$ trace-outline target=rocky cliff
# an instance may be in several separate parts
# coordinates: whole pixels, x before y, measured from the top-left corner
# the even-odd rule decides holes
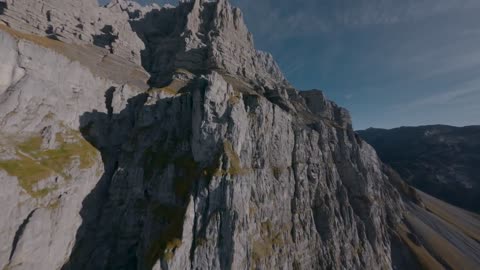
[[[480,126],[473,126],[460,128],[456,127],[436,125],[438,126],[406,127],[389,130],[379,129],[368,129],[359,133],[365,140],[374,146],[382,160],[395,168],[406,181],[413,186],[431,195],[458,206],[478,213],[480,209],[480,202],[478,198],[480,194],[480,181],[478,177],[480,170]]]
[[[348,112],[327,99],[319,90],[298,92],[286,81],[270,55],[256,50],[239,11],[224,0],[181,2],[178,7],[141,7],[134,3],[117,0],[103,8],[90,1],[15,1],[7,0],[0,16],[1,83],[0,102],[0,182],[0,268],[7,269],[385,269],[414,269],[423,264],[404,236],[405,199],[410,206],[415,197],[378,158],[374,150],[353,132]],[[106,44],[97,42],[95,36],[105,34],[115,36]],[[75,27],[81,21],[85,27]]]

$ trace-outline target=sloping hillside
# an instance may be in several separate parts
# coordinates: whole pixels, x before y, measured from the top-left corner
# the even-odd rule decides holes
[[[480,156],[480,126],[473,126],[460,128],[456,127],[437,125],[438,126],[404,127],[390,130],[380,129],[369,129],[357,132],[360,136],[373,146],[382,160],[394,168],[411,185],[429,194],[455,205],[478,213],[480,209]]]

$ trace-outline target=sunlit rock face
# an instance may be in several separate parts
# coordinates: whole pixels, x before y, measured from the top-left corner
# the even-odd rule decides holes
[[[98,7],[94,1],[46,1],[8,1],[0,19],[8,23],[0,27],[2,65],[0,100],[0,180],[3,187],[0,191],[0,268],[14,269],[385,269],[418,266],[413,259],[408,263],[397,261],[395,254],[410,252],[392,236],[403,215],[404,208],[400,194],[393,185],[389,173],[372,148],[353,133],[349,112],[326,99],[320,91],[299,92],[289,85],[271,57],[254,49],[253,40],[245,26],[240,11],[223,0],[181,2],[178,7],[141,7],[131,2],[115,1],[105,7]],[[83,30],[75,26],[80,20],[84,25]],[[54,33],[46,33],[51,23]]]

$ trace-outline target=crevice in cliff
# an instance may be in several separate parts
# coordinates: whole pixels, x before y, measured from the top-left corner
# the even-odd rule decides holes
[[[103,269],[104,265],[100,267],[98,258],[89,258],[97,252],[106,252],[99,247],[108,244],[110,250],[117,251],[119,243],[118,233],[122,228],[121,217],[125,215],[126,209],[122,206],[124,198],[119,198],[111,190],[116,175],[122,173],[121,162],[122,145],[128,140],[128,135],[135,122],[135,116],[147,100],[145,94],[141,94],[129,99],[127,106],[120,114],[113,114],[113,99],[116,89],[112,87],[105,92],[105,105],[108,113],[94,111],[84,113],[80,118],[80,131],[83,137],[101,153],[104,170],[96,185],[83,201],[80,213],[83,222],[77,230],[76,241],[68,260],[61,268],[65,270],[82,269]],[[116,260],[111,254],[103,254],[102,263],[109,264]],[[135,260],[126,259],[126,263],[130,268]],[[100,244],[98,239],[102,239]]]
[[[294,180],[294,189],[293,196],[290,203],[291,213],[291,220],[292,224],[296,224],[295,219],[295,214],[298,210],[297,208],[297,204],[296,200],[300,197],[299,191],[300,179],[298,179],[298,173],[297,168],[298,164],[296,158],[297,148],[298,132],[294,130],[294,137],[293,135],[294,141],[294,145],[292,153],[292,168]],[[295,226],[292,226],[290,232],[292,240],[295,244],[296,241],[295,233]]]
[[[93,40],[93,44],[96,46],[108,49],[111,54],[113,54],[114,53],[113,44],[119,37],[118,33],[115,33],[115,31],[112,25],[106,25],[100,30],[102,34],[96,35],[92,35]]]
[[[105,172],[92,192],[85,198],[81,212],[83,223],[77,232],[76,243],[69,260],[64,266],[64,270],[84,269],[90,267],[104,268],[149,269],[159,260],[164,269],[169,266],[169,261],[173,259],[182,242],[183,234],[183,224],[191,193],[195,194],[197,189],[204,186],[213,172],[207,164],[200,164],[193,160],[191,145],[192,129],[192,95],[190,87],[198,87],[197,82],[193,81],[179,91],[182,93],[174,97],[162,98],[147,104],[148,95],[142,94],[129,99],[127,107],[118,113],[113,112],[112,101],[116,93],[112,87],[106,91],[105,98],[106,113],[96,111],[84,113],[80,119],[82,135],[102,153]],[[128,245],[124,245],[124,241],[118,239],[118,235],[131,240]],[[135,225],[123,226],[135,220]],[[93,254],[102,254],[94,258],[90,258]]]
[[[0,0],[0,15],[3,15],[4,14],[4,10],[8,9],[7,8],[7,3],[2,0],[1,2]]]
[[[182,14],[179,7],[172,9],[154,9],[145,14],[143,18],[131,20],[129,22],[132,29],[145,44],[145,48],[140,52],[141,58],[141,64],[146,71],[151,75],[148,83],[151,87],[160,87],[166,84],[175,70],[175,59],[177,51],[184,46],[178,36],[179,31],[185,27],[180,23],[187,14]]]
[[[28,224],[31,218],[37,209],[36,207],[35,209],[31,211],[27,217],[26,217],[22,223],[18,228],[15,234],[12,245],[11,252],[9,258],[9,265],[14,255],[18,244],[21,238],[22,237],[26,227]]]
[[[391,245],[392,269],[402,269],[421,270],[422,268],[415,256],[405,243],[403,242],[401,238],[396,231],[390,230]]]
[[[107,110],[108,116],[108,117],[110,120],[112,119],[113,111],[112,103],[115,91],[116,91],[116,88],[114,87],[110,87],[105,93],[105,105]]]

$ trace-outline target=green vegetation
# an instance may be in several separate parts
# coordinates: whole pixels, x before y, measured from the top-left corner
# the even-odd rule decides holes
[[[160,226],[158,235],[152,236],[152,241],[145,255],[149,266],[153,266],[158,258],[168,261],[174,256],[175,251],[181,244],[183,229],[183,221],[190,194],[196,181],[203,179],[207,180],[214,176],[219,176],[228,174],[233,175],[242,174],[249,171],[241,167],[239,156],[236,154],[230,142],[224,142],[223,152],[218,153],[218,157],[212,166],[202,167],[193,160],[190,153],[181,154],[175,151],[182,140],[178,139],[177,141],[166,147],[155,145],[148,148],[145,152],[144,159],[145,179],[148,181],[156,181],[156,174],[163,171],[169,166],[169,169],[174,168],[176,177],[173,180],[173,190],[178,200],[174,205],[167,205],[159,203],[153,203],[146,201],[137,203],[136,207],[143,209],[148,208],[149,213]],[[229,161],[229,168],[226,172],[220,169],[220,158],[223,154]],[[199,238],[196,244],[200,245],[205,243],[205,239]],[[278,243],[276,238],[272,238],[271,243]]]
[[[281,176],[283,172],[283,169],[279,167],[272,167],[271,170],[272,168],[272,172],[275,178],[278,180]]]
[[[149,268],[153,267],[157,259],[161,257],[164,260],[170,260],[173,256],[176,249],[181,245],[181,241],[183,229],[183,221],[186,209],[187,208],[160,204],[153,204],[150,208],[150,212],[157,221],[162,222],[167,222],[166,226],[162,229],[160,234],[153,238],[152,245],[147,249],[146,260],[148,262]]]
[[[181,157],[174,160],[175,167],[178,169],[182,176],[175,178],[174,185],[175,193],[180,199],[187,200],[192,188],[194,183],[200,176],[198,166],[196,162],[190,157],[184,156],[186,157]]]
[[[191,76],[194,74],[192,73],[186,69],[182,68],[178,68],[174,71],[177,73],[184,74],[190,76]]]
[[[229,97],[228,101],[228,104],[231,106],[235,105],[239,103],[241,99],[241,93],[236,91]]]
[[[172,87],[168,86],[164,87],[158,88],[152,88],[148,90],[148,93],[154,93],[163,92],[172,95],[176,95],[178,90],[177,90]]]
[[[97,150],[81,137],[78,132],[70,131],[62,134],[60,133],[56,135],[57,148],[53,149],[42,149],[42,137],[37,135],[21,141],[14,142],[17,152],[17,157],[14,159],[0,161],[0,169],[6,171],[9,175],[17,177],[20,186],[31,196],[35,198],[42,198],[57,188],[51,187],[40,190],[35,190],[35,185],[40,181],[54,175],[59,175],[68,180],[71,177],[66,170],[69,165],[75,160],[79,160],[79,169],[85,169],[90,168],[94,164],[97,154]]]
[[[175,238],[166,243],[166,247],[164,253],[164,259],[167,260],[167,261],[172,259],[174,254],[174,252],[177,248],[181,246],[182,242],[180,239],[176,238]]]
[[[58,198],[54,200],[47,205],[46,206],[47,209],[53,210],[57,209],[60,205],[60,198],[59,200]]]
[[[174,189],[176,195],[180,198],[184,200],[188,199],[188,196],[195,181],[201,177],[200,170],[197,163],[188,155],[183,155],[176,158],[162,149],[158,150],[153,146],[148,148],[145,152],[144,162],[145,178],[147,181],[151,181],[156,172],[164,170],[168,164],[174,165],[178,175],[174,180]]]
[[[47,189],[38,191],[34,191],[34,186],[37,182],[50,176],[52,172],[50,169],[43,166],[37,162],[23,155],[20,155],[21,160],[8,160],[0,161],[0,169],[6,171],[9,175],[17,177],[20,186],[31,196],[36,198],[39,197],[43,197],[50,191]]]
[[[162,150],[156,150],[153,146],[146,149],[144,156],[144,165],[143,167],[145,171],[145,176],[143,177],[147,180],[151,179],[153,177],[156,170],[162,170],[167,166],[170,159],[170,155],[166,152]]]
[[[155,174],[164,170],[169,166],[173,166],[175,169],[176,176],[173,180],[173,191],[179,201],[173,205],[167,205],[160,203],[143,202],[139,202],[135,205],[141,209],[148,208],[150,214],[156,222],[162,226],[158,235],[152,237],[151,246],[147,248],[146,257],[149,266],[153,266],[158,258],[168,261],[173,257],[176,249],[181,245],[181,241],[183,229],[183,220],[191,191],[195,182],[202,177],[202,171],[190,155],[186,154],[178,155],[173,151],[176,147],[167,147],[168,150],[161,149],[157,146],[151,146],[145,152],[144,160],[145,178],[148,182],[156,179]],[[179,141],[173,144],[178,145]]]
[[[476,241],[480,242],[480,229],[477,224],[479,224],[475,218],[471,218],[472,213],[468,212],[463,212],[463,210],[456,208],[438,200],[433,198],[425,197],[425,195],[422,201],[428,211],[434,214],[459,230]]]
[[[292,269],[295,270],[300,270],[302,269],[301,264],[297,259],[294,259],[293,263],[292,264]]]
[[[229,169],[228,169],[227,173],[231,175],[242,175],[247,174],[250,170],[246,168],[242,168],[240,159],[236,152],[235,151],[231,143],[227,141],[224,141],[224,151],[230,163]]]
[[[403,223],[396,229],[400,237],[414,255],[422,268],[426,270],[429,269],[444,269],[442,265],[422,246],[419,246],[412,242],[412,241],[408,236],[409,233],[411,233],[407,227]]]
[[[253,255],[252,255],[254,262],[258,262],[262,259],[271,256],[274,250],[273,250],[275,246],[283,246],[284,242],[282,234],[285,231],[283,230],[274,231],[272,225],[270,221],[266,221],[261,223],[260,234],[262,238],[253,242],[252,249]]]
[[[177,79],[173,79],[170,84],[163,87],[157,88],[156,87],[148,89],[148,93],[154,93],[163,92],[172,95],[177,95],[181,89],[185,87],[187,84],[187,82]],[[181,73],[185,73],[183,72],[178,72]]]
[[[52,49],[59,53],[64,53],[65,51],[65,43],[45,37],[40,36],[32,34],[22,33],[24,32],[17,31],[5,25],[0,24],[0,30],[4,31],[10,34],[16,38],[26,40],[43,47]]]
[[[423,246],[419,247],[425,249],[442,263],[448,265],[450,269],[476,269],[476,263],[469,257],[464,254],[438,231],[434,230],[437,228],[432,227],[426,223],[418,216],[407,214],[405,219],[412,234],[418,235]],[[428,266],[424,269],[441,269],[439,268],[433,268]],[[413,242],[412,246],[418,244]],[[419,257],[419,260],[425,258]]]
[[[197,247],[202,246],[206,244],[207,244],[208,240],[206,238],[202,237],[197,237],[196,241],[195,242],[195,246]]]

